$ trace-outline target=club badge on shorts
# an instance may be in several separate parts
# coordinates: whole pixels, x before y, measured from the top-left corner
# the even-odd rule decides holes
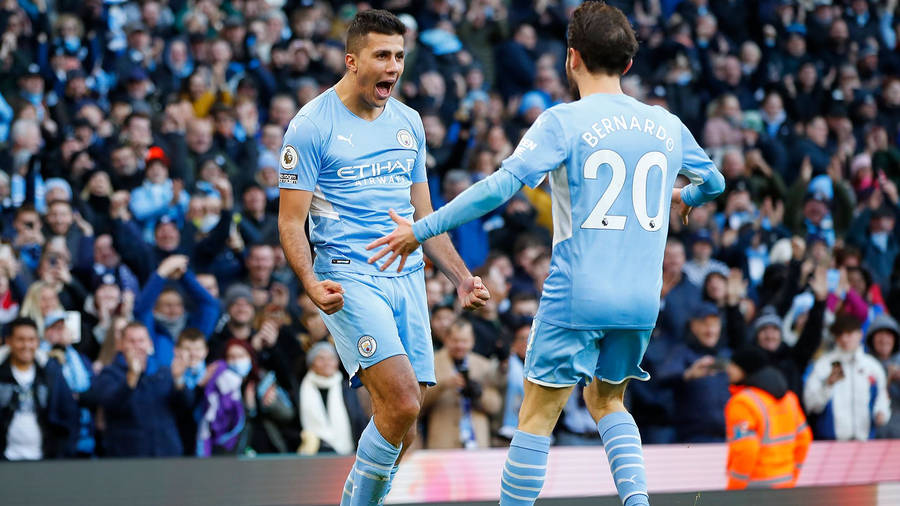
[[[377,344],[375,339],[371,336],[367,335],[362,335],[358,341],[358,350],[361,355],[366,358],[373,356],[377,348]]]
[[[415,143],[414,139],[412,135],[409,131],[403,129],[397,132],[397,139],[400,145],[404,148],[410,149],[414,147]]]

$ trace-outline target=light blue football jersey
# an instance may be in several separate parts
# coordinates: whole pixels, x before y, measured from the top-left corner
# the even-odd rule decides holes
[[[662,277],[662,263],[668,228],[672,190],[679,172],[696,183],[720,175],[712,162],[678,118],[659,106],[651,107],[623,94],[593,94],[575,102],[554,106],[540,115],[502,167],[534,189],[548,176],[551,190],[554,233],[550,273],[544,285],[537,319],[570,329],[653,329],[658,314]]]
[[[396,225],[389,217],[389,208],[412,221],[414,212],[410,197],[411,183],[426,181],[424,128],[417,112],[393,98],[389,99],[380,115],[373,121],[367,121],[353,114],[338,97],[333,87],[304,106],[292,120],[284,136],[279,175],[279,188],[313,191],[309,215],[310,240],[316,253],[314,272],[340,271],[389,276],[406,275],[424,266],[421,249],[410,255],[402,273],[391,267],[384,272],[366,262],[373,252],[365,250],[365,246],[374,240],[393,231]]]

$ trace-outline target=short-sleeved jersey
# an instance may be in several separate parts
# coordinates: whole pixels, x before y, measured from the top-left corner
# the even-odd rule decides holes
[[[392,276],[408,274],[424,266],[421,249],[411,254],[402,273],[393,268],[382,272],[366,261],[372,253],[364,248],[370,242],[393,231],[396,226],[387,213],[391,209],[412,221],[414,212],[410,192],[412,183],[426,181],[424,128],[417,112],[392,98],[388,100],[382,113],[373,121],[364,120],[349,111],[332,87],[304,106],[292,120],[285,134],[280,159],[279,188],[313,191],[309,214],[310,240],[315,250],[314,271],[319,272],[345,271],[376,275]]]
[[[703,174],[717,169],[678,118],[660,107],[651,107],[622,94],[592,94],[576,102],[554,106],[540,115],[502,166],[529,187],[537,187],[548,175],[551,192],[554,233],[550,273],[544,284],[538,319],[571,329],[653,329],[658,314],[662,277],[662,263],[668,229],[672,189],[679,172],[695,182],[704,180]]]

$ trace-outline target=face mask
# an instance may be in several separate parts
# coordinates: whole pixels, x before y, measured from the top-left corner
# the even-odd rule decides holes
[[[66,37],[63,42],[65,49],[71,52],[77,51],[81,46],[81,40],[77,37]]]
[[[685,72],[680,73],[676,80],[676,84],[683,86],[688,84],[692,81],[692,76],[690,72],[685,71]]]
[[[239,375],[243,378],[248,375],[252,368],[252,363],[251,359],[247,358],[242,358],[232,362],[228,362],[228,368]]]
[[[23,92],[22,95],[28,102],[34,105],[37,105],[41,103],[43,99],[43,94],[39,93],[31,93]]]
[[[873,244],[881,251],[886,251],[888,243],[889,236],[887,232],[878,232],[876,233],[872,233],[870,237]]]

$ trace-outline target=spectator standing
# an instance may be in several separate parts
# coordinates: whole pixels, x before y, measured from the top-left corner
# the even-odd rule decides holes
[[[828,291],[827,270],[819,267],[811,278],[811,284],[814,302],[806,315],[806,321],[798,338],[792,345],[785,342],[783,321],[774,311],[768,312],[765,307],[761,315],[753,322],[751,330],[751,343],[765,351],[771,364],[781,371],[787,382],[788,388],[796,393],[803,393],[803,376],[812,358],[822,343],[824,332],[824,324]]]
[[[722,442],[725,438],[724,408],[729,396],[728,387],[728,378],[725,372],[725,362],[730,354],[728,348],[720,345],[722,325],[718,309],[715,305],[705,302],[699,304],[692,313],[684,343],[674,347],[659,373],[660,383],[673,386],[674,392],[674,403],[676,414],[673,420],[679,442]]]
[[[422,409],[426,419],[427,448],[439,449],[460,448],[472,449],[490,447],[491,417],[499,414],[502,408],[502,398],[495,386],[495,367],[485,358],[472,352],[475,340],[472,325],[463,319],[452,326],[442,349],[435,353],[436,386],[426,391]]]
[[[876,359],[864,353],[861,344],[863,335],[859,321],[852,316],[840,314],[830,328],[835,340],[836,347],[816,360],[805,384],[804,403],[808,411],[819,416],[816,429],[816,438],[844,440],[869,440],[874,434],[875,428],[885,425],[889,420],[891,414],[884,369]]]
[[[206,336],[211,335],[220,312],[219,303],[197,281],[193,273],[188,270],[188,257],[180,255],[173,255],[163,261],[157,270],[149,279],[135,302],[135,318],[151,330],[155,352],[155,359],[162,365],[169,365],[172,360],[175,340],[182,330],[189,327],[198,329]],[[163,289],[167,280],[177,281],[187,296],[195,305],[195,310],[189,313],[186,311],[182,295],[175,289]]]
[[[889,422],[883,426],[876,428],[876,438],[900,438],[900,353],[900,327],[895,319],[886,314],[881,314],[874,319],[869,326],[866,333],[866,348],[873,357],[880,362],[885,370],[889,396],[891,404],[891,416]]]
[[[106,429],[104,437],[106,455],[113,457],[138,457],[181,456],[183,450],[175,419],[175,412],[180,409],[190,409],[192,392],[173,380],[182,376],[186,364],[179,359],[173,362],[174,370],[160,363],[153,356],[153,344],[148,329],[141,323],[131,322],[123,330],[121,349],[113,363],[103,369],[95,381],[96,396],[105,413]]]
[[[749,487],[784,488],[794,486],[798,478],[812,439],[812,434],[796,394],[788,389],[785,379],[777,369],[768,365],[766,354],[757,348],[750,347],[738,351],[732,357],[726,369],[734,392],[727,404],[725,410],[729,450],[727,466],[728,472],[728,489],[741,489]]]
[[[355,392],[351,388],[340,371],[338,357],[333,345],[326,342],[314,344],[307,354],[308,370],[301,383],[299,397],[300,421],[303,428],[304,447],[309,436],[319,441],[317,453],[327,453],[331,452],[341,455],[347,455],[355,452],[355,443],[368,421]]]
[[[78,417],[77,407],[57,362],[46,360],[46,355],[38,354],[38,336],[37,327],[31,319],[19,318],[10,323],[10,332],[6,338],[5,345],[0,351],[0,440],[2,460],[35,460],[61,457],[66,455],[70,436],[77,431]]]

